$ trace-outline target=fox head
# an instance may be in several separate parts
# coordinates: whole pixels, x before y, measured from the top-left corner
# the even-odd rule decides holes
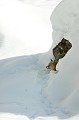
[[[48,69],[50,69],[56,71],[56,68],[57,62],[56,62],[51,59],[51,60],[46,67]]]

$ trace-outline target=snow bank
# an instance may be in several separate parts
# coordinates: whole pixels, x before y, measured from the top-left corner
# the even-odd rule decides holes
[[[78,82],[79,74],[79,59],[78,55],[79,47],[79,42],[78,38],[79,30],[79,14],[78,10],[79,2],[78,0],[73,1],[71,0],[63,0],[54,11],[51,16],[51,21],[53,29],[53,44],[52,46],[55,46],[64,37],[69,40],[72,44],[72,48],[64,58],[59,61],[57,68],[59,72],[56,74],[52,71],[47,70],[45,67],[46,66],[49,59],[53,57],[52,52],[52,47],[51,48],[48,52],[40,55],[29,56],[13,58],[0,61],[0,112],[2,112],[24,115],[26,116],[15,116],[11,115],[8,118],[7,115],[9,115],[4,113],[4,114],[6,118],[11,119],[10,117],[12,116],[12,119],[16,118],[16,119],[28,120],[27,116],[33,119],[35,116],[35,120],[53,120],[62,119],[75,120],[79,119],[79,115],[77,118],[77,116],[79,113],[79,80]],[[2,118],[0,119],[5,120],[1,114]],[[44,117],[39,117],[39,116],[43,116]]]
[[[62,109],[64,114],[64,112],[69,113],[69,112],[73,114],[78,114],[79,112],[79,87],[78,83],[79,77],[79,58],[78,54],[79,48],[79,0],[63,0],[56,8],[52,14],[50,19],[51,19],[52,26],[53,30],[53,46],[55,46],[60,42],[63,37],[67,39],[72,43],[72,47],[71,49],[65,57],[59,61],[58,66],[59,73],[54,75],[53,75],[51,70],[50,77],[50,78],[47,84],[47,89],[46,87],[45,92],[48,97],[48,98],[52,105],[51,106],[54,113],[55,111],[58,115],[59,114],[59,110]],[[51,49],[50,51],[52,51],[52,46]],[[60,117],[62,116],[60,115],[59,115]]]

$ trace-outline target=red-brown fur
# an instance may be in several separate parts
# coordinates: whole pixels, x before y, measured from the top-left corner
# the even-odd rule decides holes
[[[46,67],[48,69],[50,69],[56,71],[56,66],[58,62],[54,61],[51,59],[51,60]]]

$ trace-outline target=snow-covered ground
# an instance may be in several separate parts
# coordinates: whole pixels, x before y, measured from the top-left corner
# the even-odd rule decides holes
[[[79,42],[78,38],[79,32],[79,14],[78,10],[79,2],[78,0],[64,0],[59,4],[57,8],[57,4],[62,0],[37,0],[31,1],[33,0],[2,0],[0,3],[0,18],[1,16],[0,23],[0,48],[1,46],[0,53],[0,67],[0,120],[66,120],[64,119],[71,120],[79,120],[79,87],[78,83],[79,73],[79,61],[78,52],[79,48],[78,46]],[[45,66],[46,66],[51,57],[53,59],[52,49],[63,37],[67,38],[72,44],[72,48],[64,58],[59,61],[57,68],[59,72],[57,74],[53,71],[47,70]],[[52,41],[52,37],[53,35],[53,44],[51,48]],[[50,23],[50,14],[51,16],[51,20],[52,26]],[[55,7],[56,8],[52,14],[51,13]],[[44,52],[40,54],[35,54],[39,52]],[[51,25],[54,29],[52,31]],[[36,55],[29,55],[34,54]]]
[[[76,84],[72,78],[70,81],[71,76],[67,75],[65,79],[65,75],[66,74],[62,75],[63,69],[61,73],[61,69],[56,75],[53,71],[46,70],[45,66],[48,60],[46,59],[49,55],[46,53],[45,55],[44,53],[42,54],[28,56],[11,58],[3,60],[0,61],[0,106],[0,120],[7,120],[5,119],[12,120],[10,119],[15,120],[27,120],[31,119],[38,120],[44,119],[45,120],[53,120],[64,119],[69,118],[67,119],[72,120],[71,118],[75,119],[74,118],[73,116],[78,114],[78,97],[76,92],[78,92],[78,88]],[[68,103],[72,103],[70,104],[71,106],[69,107],[75,107],[69,110],[69,108],[68,110],[69,105]],[[73,104],[72,105],[73,102],[77,102]],[[68,85],[67,86],[67,87],[64,86]],[[75,117],[78,118],[78,116]],[[76,101],[75,99],[76,96]],[[75,112],[73,111],[76,110]]]

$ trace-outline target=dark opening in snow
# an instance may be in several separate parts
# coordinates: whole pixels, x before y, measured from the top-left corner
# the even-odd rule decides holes
[[[57,61],[65,56],[70,49],[71,49],[72,45],[69,41],[70,40],[67,40],[63,38],[60,43],[57,44],[59,45],[55,45],[57,46],[53,48],[53,54],[55,58],[56,62]]]
[[[59,61],[59,59],[63,58],[71,48],[72,46],[73,45],[69,42],[70,41],[63,38],[61,41],[62,42],[57,43],[59,44],[55,46],[57,47],[54,47],[52,51],[53,51],[53,54],[55,58],[54,61],[52,59],[49,63],[47,67],[46,65],[46,68],[56,71],[56,67]]]

